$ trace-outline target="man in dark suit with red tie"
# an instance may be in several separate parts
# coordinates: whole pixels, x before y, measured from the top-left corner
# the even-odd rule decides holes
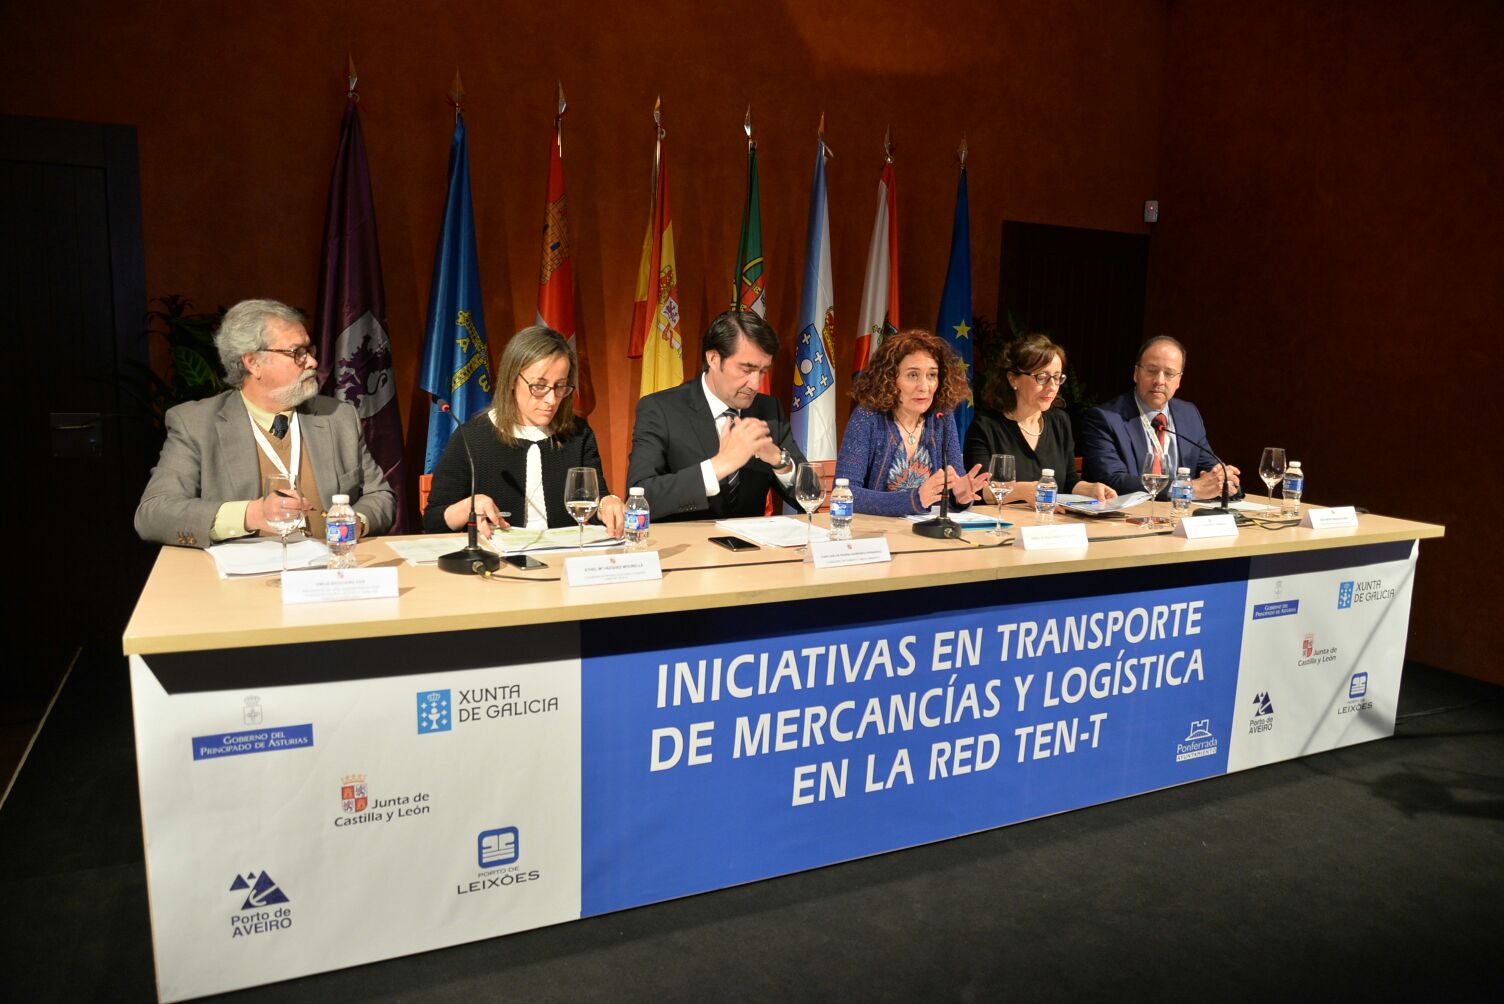
[[[1185,350],[1177,340],[1164,334],[1149,339],[1141,346],[1134,370],[1134,390],[1085,413],[1080,437],[1084,480],[1108,484],[1121,495],[1143,490],[1142,465],[1154,436],[1163,444],[1169,458],[1166,471],[1173,481],[1177,466],[1190,469],[1194,497],[1201,500],[1220,496],[1223,488],[1223,469],[1211,452],[1202,418],[1195,405],[1175,398],[1185,369]],[[1229,464],[1226,469],[1229,494],[1239,492],[1239,470]]]
[[[643,487],[654,520],[725,518],[763,515],[769,488],[794,504],[790,488],[796,464],[804,461],[780,401],[757,390],[779,348],[778,338],[767,322],[751,311],[732,310],[722,314],[711,324],[702,341],[703,372],[699,378],[639,400],[628,472],[628,487]]]

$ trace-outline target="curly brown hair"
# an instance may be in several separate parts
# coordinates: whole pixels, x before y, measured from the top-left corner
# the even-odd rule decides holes
[[[851,395],[856,404],[878,413],[892,412],[900,399],[896,382],[899,365],[910,354],[920,352],[928,354],[936,361],[939,371],[938,386],[928,414],[949,410],[969,396],[970,388],[957,355],[946,342],[927,330],[914,328],[883,339],[876,355],[854,382]]]

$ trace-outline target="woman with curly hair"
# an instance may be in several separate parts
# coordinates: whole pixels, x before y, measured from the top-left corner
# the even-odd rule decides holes
[[[842,439],[835,475],[850,480],[856,512],[892,516],[925,513],[940,500],[947,477],[955,504],[964,507],[980,496],[988,478],[979,465],[962,474],[961,444],[951,409],[970,392],[954,350],[929,331],[911,329],[886,338],[867,368],[858,376],[851,394],[856,404]]]
[[[984,396],[984,407],[977,410],[965,438],[965,460],[988,464],[992,454],[1014,455],[1017,479],[1003,502],[1032,501],[1043,468],[1053,468],[1060,490],[1104,501],[1116,497],[1115,489],[1105,484],[1074,479],[1075,446],[1069,416],[1061,409],[1052,409],[1064,384],[1065,350],[1042,334],[1024,334],[1013,341],[1005,348],[1001,378],[991,381]]]

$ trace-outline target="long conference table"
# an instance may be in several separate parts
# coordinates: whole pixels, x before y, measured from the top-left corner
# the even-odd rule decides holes
[[[158,994],[170,1001],[331,970],[604,913],[926,843],[1392,735],[1419,540],[1443,535],[1443,527],[1365,514],[1354,529],[1243,528],[1236,538],[1180,540],[1115,521],[1089,521],[1086,549],[1028,551],[971,531],[963,542],[918,538],[904,521],[857,516],[855,537],[887,535],[890,563],[817,570],[796,550],[728,551],[709,543],[711,523],[655,524],[650,538],[664,572],[662,580],[571,588],[560,579],[563,554],[547,555],[548,568],[475,579],[403,563],[379,537],[360,545],[360,564],[398,567],[398,598],[284,606],[274,580],[219,580],[206,553],[164,547],[123,638],[130,669]],[[1008,520],[1026,526],[1035,515],[1010,509]]]

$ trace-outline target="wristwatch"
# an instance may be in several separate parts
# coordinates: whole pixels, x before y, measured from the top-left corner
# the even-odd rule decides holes
[[[778,463],[775,467],[775,470],[782,470],[783,468],[792,466],[793,460],[787,449],[781,449]]]

